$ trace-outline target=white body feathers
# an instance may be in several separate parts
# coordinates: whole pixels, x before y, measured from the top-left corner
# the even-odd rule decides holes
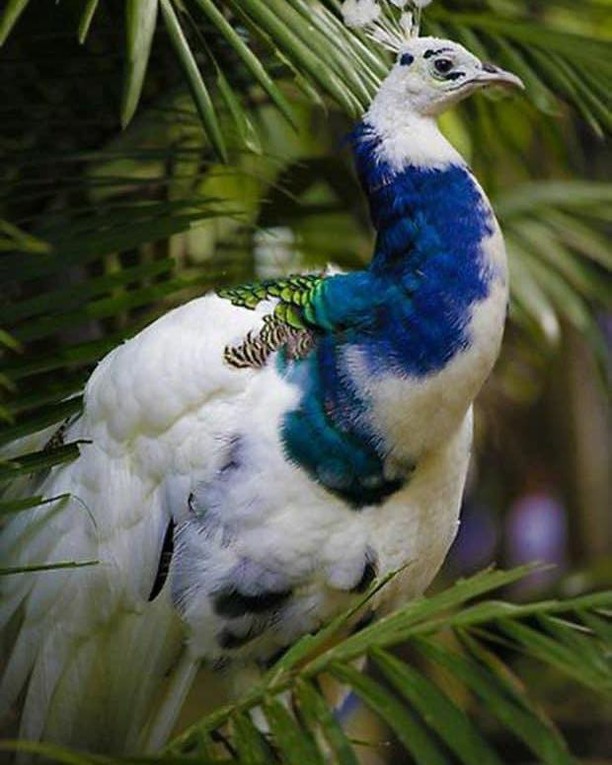
[[[373,550],[378,577],[405,566],[403,573],[378,595],[374,606],[387,607],[420,594],[434,577],[455,535],[471,443],[471,404],[499,351],[507,300],[507,280],[503,242],[497,225],[482,245],[485,268],[493,275],[489,295],[474,307],[468,322],[471,343],[438,372],[417,379],[389,374],[369,387],[373,420],[390,445],[385,471],[409,459],[418,465],[406,485],[380,504],[354,510],[288,459],[280,437],[283,416],[298,403],[300,392],[270,362],[262,369],[234,369],[223,361],[223,347],[241,343],[249,331],[258,330],[270,304],[248,311],[216,296],[206,296],[174,310],[105,357],[86,386],[84,413],[66,431],[66,441],[83,440],[78,461],[52,469],[35,491],[47,497],[70,496],[17,515],[4,531],[1,553],[6,566],[32,566],[66,561],[95,562],[92,566],[4,576],[1,618],[10,651],[0,691],[5,712],[24,694],[19,734],[25,738],[55,740],[96,750],[117,752],[158,745],[168,735],[201,659],[212,665],[221,657],[234,656],[229,672],[240,673],[242,663],[267,657],[301,635],[320,626],[354,600]],[[369,113],[391,167],[410,162],[437,169],[461,160],[438,131],[432,118],[410,110],[401,99],[397,65]],[[162,593],[149,602],[169,521],[175,524],[175,551]],[[358,349],[347,359],[357,383],[367,390],[368,377]],[[228,585],[250,598],[251,612],[241,612],[227,594]],[[279,618],[266,619],[261,591],[282,607]],[[429,42],[414,42],[422,54]],[[478,61],[465,52],[460,62]]]
[[[355,513],[285,460],[278,435],[278,420],[298,395],[270,368],[257,372],[232,370],[222,362],[222,347],[239,339],[257,323],[257,315],[209,295],[173,311],[105,358],[87,384],[84,415],[68,430],[67,440],[86,439],[77,462],[53,469],[37,491],[48,497],[69,493],[72,498],[19,515],[2,535],[2,558],[9,566],[98,561],[89,567],[16,575],[6,581],[2,607],[3,622],[18,619],[20,634],[9,660],[2,688],[2,701],[8,705],[28,685],[20,734],[26,738],[59,740],[110,751],[139,746],[142,725],[155,713],[151,706],[165,673],[175,664],[185,640],[192,658],[217,659],[220,653],[216,638],[221,626],[211,609],[208,593],[242,554],[301,583],[290,615],[247,651],[264,654],[317,627],[350,604],[346,592],[360,579],[366,546],[377,548],[380,575],[410,564],[393,588],[397,597],[410,598],[422,592],[437,571],[455,534],[471,439],[471,414],[466,412],[455,433],[423,459],[411,483],[382,506]],[[213,482],[230,439],[238,431],[249,433],[256,451],[248,468],[227,489],[218,533],[235,524],[239,544],[210,558],[209,539],[189,516],[188,495]],[[161,541],[170,516],[178,523],[174,570],[158,600],[147,602],[158,564]],[[170,603],[170,583],[177,589],[184,625]]]

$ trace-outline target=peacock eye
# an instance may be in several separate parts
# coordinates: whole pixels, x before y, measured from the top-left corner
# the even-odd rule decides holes
[[[449,59],[443,58],[441,59],[437,59],[434,63],[434,67],[437,72],[441,74],[445,74],[449,72],[453,67],[453,62]]]

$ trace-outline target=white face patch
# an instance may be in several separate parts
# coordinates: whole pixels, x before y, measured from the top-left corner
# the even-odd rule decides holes
[[[400,104],[403,110],[417,116],[435,117],[477,90],[492,84],[498,84],[522,87],[521,79],[486,62],[482,62],[465,48],[456,42],[432,37],[411,39],[400,49],[396,63],[383,83],[374,102],[381,102],[381,108],[397,113],[397,108]]]
[[[382,158],[394,169],[401,170],[406,164],[442,169],[451,164],[465,164],[462,158],[438,130],[435,120],[442,113],[477,90],[492,84],[510,85],[516,87],[524,87],[519,78],[479,59],[458,43],[433,37],[418,37],[407,42],[400,48],[395,64],[381,85],[364,118],[381,140]]]
[[[436,116],[483,85],[481,78],[483,66],[477,57],[455,42],[433,38],[419,38],[408,43],[400,53],[396,64],[387,79],[393,81],[393,90],[398,94],[402,94],[405,106],[418,114]]]

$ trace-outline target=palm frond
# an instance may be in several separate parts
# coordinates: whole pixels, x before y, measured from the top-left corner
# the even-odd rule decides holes
[[[135,112],[141,95],[157,20],[158,6],[157,0],[152,0],[146,3],[142,3],[137,0],[127,0],[126,7],[126,70],[121,111],[122,123],[124,127],[129,123]],[[90,2],[79,28],[79,41],[84,41],[96,7]]]
[[[612,187],[608,184],[573,181],[526,182],[496,198],[496,209],[503,226],[510,259],[511,280],[514,309],[513,315],[516,319],[527,318],[545,340],[555,345],[560,340],[560,319],[565,320],[590,337],[594,345],[598,345],[597,315],[592,312],[592,305],[603,309],[612,305],[612,291],[607,276],[612,268],[612,258],[603,233],[612,220]]]
[[[507,736],[519,741],[538,761],[550,765],[570,765],[576,761],[561,733],[530,690],[523,684],[510,657],[522,656],[542,667],[553,667],[596,696],[608,698],[612,695],[612,666],[609,655],[611,592],[518,605],[490,598],[491,592],[516,582],[533,570],[532,566],[508,571],[486,570],[433,596],[417,600],[367,628],[329,647],[330,637],[339,636],[355,612],[353,608],[316,635],[303,637],[243,698],[210,714],[178,735],[159,756],[113,758],[113,763],[177,763],[191,761],[218,763],[230,762],[263,764],[272,760],[289,765],[332,762],[353,765],[357,762],[356,746],[339,722],[321,692],[318,679],[329,674],[347,687],[383,720],[416,765],[445,765],[451,756],[465,765],[500,765],[505,761],[500,741],[507,745]],[[8,741],[4,746],[53,755],[54,761],[69,763],[107,763],[109,758],[75,752],[50,745]],[[378,674],[367,676],[354,669],[353,660],[367,657]],[[251,714],[256,708],[265,719],[268,731],[265,735],[252,723]],[[389,582],[376,584],[358,607],[364,610],[375,591]],[[293,699],[290,709],[280,700],[289,696]],[[401,658],[392,649],[403,646]]]
[[[205,0],[160,0],[160,14],[157,0],[145,3],[127,2],[125,6],[125,70],[121,115],[124,126],[132,119],[141,96],[156,29],[164,27],[158,44],[169,45],[182,69],[210,143],[219,158],[227,159],[227,149],[221,129],[220,105],[224,103],[236,117],[238,126],[243,120],[244,93],[234,87],[223,71],[211,32],[230,50],[238,66],[243,67],[252,84],[260,87],[290,121],[292,117],[287,98],[278,83],[278,73],[310,92],[327,95],[353,117],[364,109],[389,65],[384,56],[342,24],[335,4],[310,3],[305,0],[225,0],[220,4]],[[427,11],[425,31],[459,39],[479,55],[507,65],[526,81],[529,97],[536,108],[548,113],[557,111],[557,98],[572,104],[598,133],[611,130],[611,118],[606,95],[610,78],[610,45],[603,40],[571,32],[571,19],[553,28],[547,20],[563,2],[548,2],[546,19],[533,18],[525,4],[509,17],[483,6],[479,13],[461,11],[458,3],[436,3]],[[2,15],[0,41],[5,39],[28,4],[28,0],[11,1]],[[83,41],[95,19],[98,3],[88,2],[78,25],[78,36]]]
[[[328,717],[313,718],[312,705],[320,709],[323,701],[316,688],[317,677],[328,673],[349,687],[388,724],[417,764],[445,763],[447,750],[467,765],[482,762],[497,765],[505,760],[493,741],[472,721],[484,706],[501,728],[519,739],[543,762],[555,765],[574,762],[560,733],[527,693],[510,668],[495,654],[496,635],[505,636],[504,648],[550,664],[599,694],[611,694],[612,668],[606,658],[605,630],[588,628],[580,613],[600,613],[611,605],[612,593],[603,593],[565,601],[551,601],[519,606],[489,599],[472,604],[473,599],[520,578],[526,570],[510,572],[484,572],[436,596],[416,602],[321,653],[318,637],[304,639],[293,648],[293,659],[284,658],[245,699],[210,716],[180,735],[168,748],[169,753],[193,751],[199,733],[211,733],[223,726],[231,743],[234,719],[261,705],[269,726],[273,743],[281,751],[281,762],[292,762],[322,740],[315,735],[320,731],[326,741],[334,740],[347,758],[350,744]],[[466,688],[470,714],[446,691],[446,684],[428,674],[433,664]],[[368,656],[383,678],[366,677],[353,668],[351,661]],[[293,695],[297,716],[279,713],[279,705],[271,700],[288,692]],[[413,653],[410,661],[402,660],[388,651],[401,644]],[[306,760],[315,762],[324,757],[325,746],[317,758]],[[310,715],[299,706],[304,703],[312,709]],[[341,629],[342,618],[331,629]],[[539,627],[529,626],[535,616]]]

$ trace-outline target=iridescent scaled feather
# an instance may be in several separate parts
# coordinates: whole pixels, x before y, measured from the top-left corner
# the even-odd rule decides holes
[[[312,302],[318,286],[324,278],[323,274],[301,274],[233,287],[218,289],[217,293],[220,297],[230,300],[233,305],[254,310],[262,302],[271,298],[278,298],[279,301],[275,307],[273,313],[278,320],[298,330],[306,328],[307,324],[304,320],[303,310]]]
[[[227,345],[224,350],[224,360],[231,366],[239,369],[244,368],[263,368],[271,354],[283,347],[289,360],[304,359],[313,346],[314,338],[312,331],[305,328],[299,330],[275,314],[263,317],[263,326],[259,332],[250,331],[243,342],[238,345]]]

